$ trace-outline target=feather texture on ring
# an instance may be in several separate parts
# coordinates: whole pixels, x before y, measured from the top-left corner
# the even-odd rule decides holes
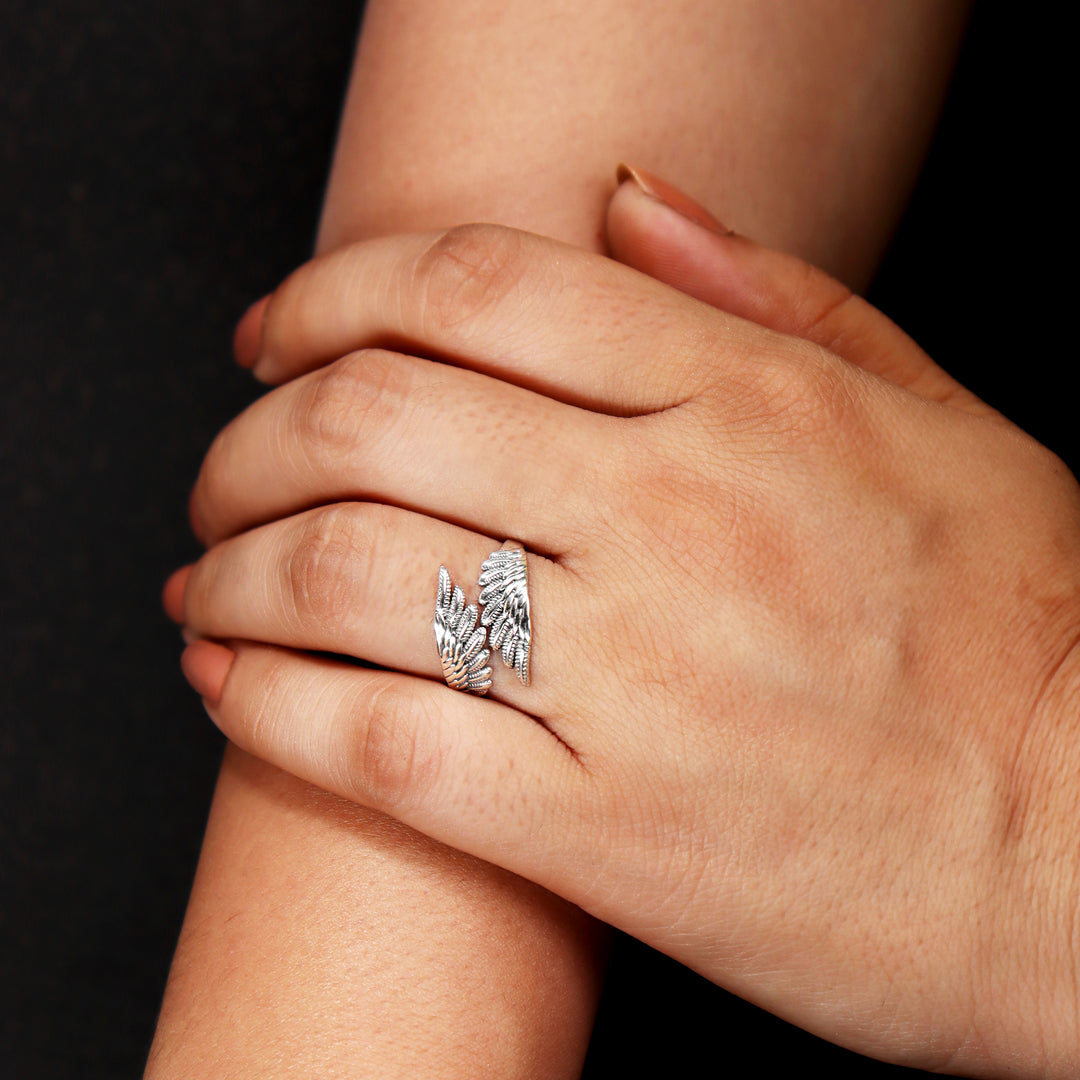
[[[487,628],[477,626],[478,610],[477,605],[466,605],[462,588],[452,586],[449,573],[445,567],[440,567],[433,628],[445,679],[452,688],[484,696],[492,684],[490,666],[485,666],[491,652],[486,646]]]
[[[479,579],[480,587],[481,622],[489,631],[488,643],[491,650],[499,649],[505,663],[514,670],[523,684],[530,685],[529,657],[531,645],[531,630],[526,553],[521,547],[506,547],[495,552],[483,563]]]

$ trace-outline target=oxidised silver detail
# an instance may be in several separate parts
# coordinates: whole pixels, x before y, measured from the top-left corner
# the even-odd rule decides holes
[[[491,650],[500,649],[505,664],[514,670],[523,684],[530,685],[529,659],[531,644],[531,628],[526,555],[524,548],[512,541],[507,541],[503,548],[491,554],[482,566],[479,581],[480,588],[481,623],[490,629],[488,643]]]
[[[487,627],[477,627],[478,610],[476,605],[466,605],[462,588],[452,586],[449,573],[445,567],[440,567],[433,628],[445,680],[451,688],[484,696],[492,683],[490,666],[485,666],[491,651],[486,647]]]

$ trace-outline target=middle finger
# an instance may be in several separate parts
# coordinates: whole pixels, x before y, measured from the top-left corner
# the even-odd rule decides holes
[[[534,549],[557,555],[574,546],[578,522],[590,519],[589,505],[603,461],[609,461],[619,420],[563,403],[485,375],[402,354],[365,349],[268,393],[226,427],[211,446],[193,494],[192,510],[206,539],[212,543],[251,527],[317,505],[347,500],[377,500],[432,515],[493,536],[512,536]]]

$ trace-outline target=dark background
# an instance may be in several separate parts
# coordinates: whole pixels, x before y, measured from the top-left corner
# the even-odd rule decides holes
[[[134,1077],[142,1067],[192,874],[222,744],[179,673],[180,638],[159,612],[158,594],[166,573],[197,555],[183,513],[187,491],[213,433],[256,394],[252,381],[229,362],[229,340],[236,316],[309,254],[358,18],[358,4],[236,0],[213,4],[7,0],[0,15],[0,635],[0,1018],[0,1077]],[[872,297],[955,375],[1075,463],[1074,409],[1058,374],[1077,357],[1055,257],[1071,248],[1072,205],[1063,201],[1065,104],[1049,90],[1045,73],[1055,69],[1053,38],[1007,5],[979,7],[931,161]],[[741,1047],[754,1048],[756,1073],[820,1064],[830,1076],[882,1077],[910,1073],[838,1051],[745,1005],[639,945],[619,941],[586,1077],[721,1074]]]

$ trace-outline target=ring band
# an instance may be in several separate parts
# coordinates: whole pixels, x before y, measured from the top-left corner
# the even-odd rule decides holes
[[[527,686],[530,682],[531,618],[528,591],[528,574],[526,552],[523,545],[509,539],[500,549],[492,553],[483,563],[479,577],[482,626],[488,628],[488,644],[490,650],[500,650],[504,663],[513,669],[522,683]]]
[[[485,666],[491,652],[486,646],[488,633],[485,626],[477,626],[478,610],[476,605],[466,605],[462,588],[453,586],[447,568],[440,566],[433,629],[445,679],[450,688],[483,696],[492,684],[490,666]]]

